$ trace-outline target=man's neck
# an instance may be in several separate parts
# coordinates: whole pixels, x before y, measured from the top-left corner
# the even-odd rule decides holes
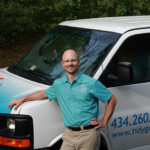
[[[75,79],[77,76],[79,72],[78,70],[77,72],[76,72],[73,74],[67,73],[68,80],[69,80],[71,84]]]

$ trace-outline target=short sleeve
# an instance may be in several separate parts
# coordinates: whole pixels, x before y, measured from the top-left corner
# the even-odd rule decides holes
[[[47,97],[48,97],[51,102],[52,99],[56,99],[56,95],[54,85],[52,85],[52,86],[45,90],[45,93]]]
[[[100,100],[104,103],[108,101],[112,96],[111,90],[110,92],[102,83],[97,80],[96,79],[94,89],[94,93],[93,93],[96,98]]]

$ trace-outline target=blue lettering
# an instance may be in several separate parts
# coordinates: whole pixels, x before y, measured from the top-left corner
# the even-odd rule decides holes
[[[146,134],[150,132],[150,126],[146,126],[148,127],[141,127],[137,128],[137,127],[130,129],[132,130],[120,131],[119,133],[119,131],[115,133],[112,133],[112,137],[115,138],[126,136],[129,136],[139,134]]]
[[[148,123],[150,122],[149,118],[150,120],[150,118],[148,113],[144,113],[143,115],[142,113],[137,115],[135,114],[131,116],[121,117],[120,116],[116,118],[115,117],[111,124],[111,127],[118,128],[131,126],[135,126]],[[129,121],[130,119],[130,123]]]

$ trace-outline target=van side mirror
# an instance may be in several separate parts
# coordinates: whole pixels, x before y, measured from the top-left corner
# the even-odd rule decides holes
[[[107,77],[110,82],[114,85],[119,85],[128,84],[133,81],[133,70],[132,63],[128,62],[119,62],[117,65],[115,73],[111,74],[110,73]]]

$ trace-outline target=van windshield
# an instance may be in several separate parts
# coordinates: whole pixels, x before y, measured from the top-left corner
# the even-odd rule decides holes
[[[65,74],[65,70],[63,68],[61,64],[61,59],[63,52],[67,49],[74,49],[78,53],[80,61],[80,71],[90,76],[93,76],[97,69],[104,59],[108,53],[109,51],[117,41],[120,36],[120,34],[108,32],[93,30],[88,29],[78,28],[63,26],[59,26],[44,36],[28,53],[16,66],[12,66],[8,68],[8,70],[23,77],[39,82],[47,84],[52,84],[54,80],[61,77]],[[43,82],[41,78],[44,78],[45,82]],[[39,79],[35,79],[37,75]],[[48,77],[49,81],[45,79]]]

